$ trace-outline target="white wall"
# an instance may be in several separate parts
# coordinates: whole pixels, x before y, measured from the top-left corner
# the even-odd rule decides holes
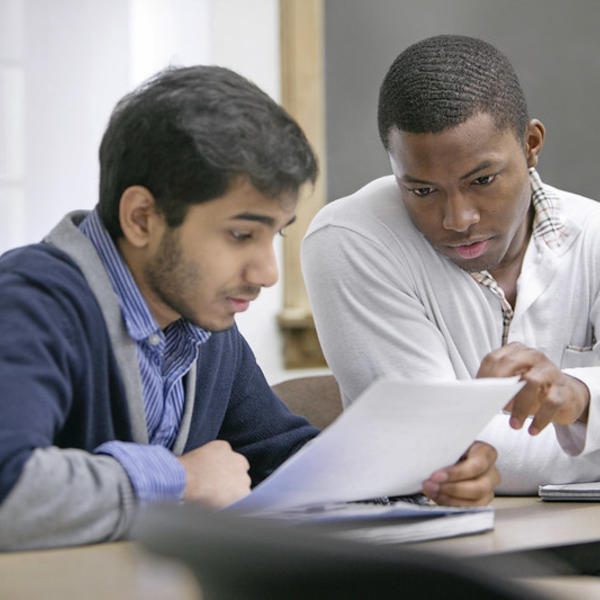
[[[25,93],[25,208],[26,220],[22,242],[36,241],[42,238],[64,213],[75,208],[91,208],[96,204],[98,183],[97,148],[114,102],[129,88],[129,65],[128,6],[121,0],[63,0],[51,2],[43,0],[24,0]]]
[[[6,0],[0,3],[0,212],[3,217],[0,232],[0,251],[20,242],[24,220],[25,133],[25,112],[24,108],[25,88],[24,61],[24,13],[22,0]]]
[[[210,22],[212,0],[129,0],[130,72],[130,83],[132,88],[167,65],[179,65],[204,64],[211,62],[211,48],[212,40]]]
[[[0,227],[0,252],[16,245],[38,241],[68,210],[93,207],[96,203],[98,182],[97,149],[112,108],[120,97],[148,76],[169,64],[218,64],[232,68],[254,81],[275,99],[279,100],[279,17],[277,0],[29,0],[0,0],[0,207],[3,217]],[[253,349],[269,380],[275,382],[287,376],[282,365],[280,336],[274,319],[282,303],[281,284],[264,291],[248,312],[240,316],[238,323]]]

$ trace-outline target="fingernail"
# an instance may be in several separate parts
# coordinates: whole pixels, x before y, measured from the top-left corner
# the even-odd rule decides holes
[[[512,416],[509,421],[510,426],[515,429],[520,429],[522,425],[519,419],[513,416]]]
[[[529,431],[529,434],[533,436],[537,435],[540,431],[537,427],[531,426],[528,431]]]
[[[447,472],[443,471],[437,471],[432,474],[430,478],[431,480],[436,482],[439,483],[443,483],[447,481],[449,477]]]
[[[423,483],[423,489],[426,493],[435,495],[439,492],[440,486],[436,483],[430,480],[429,480]]]

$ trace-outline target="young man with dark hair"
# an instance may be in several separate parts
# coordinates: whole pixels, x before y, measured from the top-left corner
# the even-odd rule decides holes
[[[242,496],[318,432],[306,420],[290,413],[269,387],[251,351],[233,323],[235,314],[248,308],[263,287],[275,284],[278,274],[272,245],[275,235],[293,222],[299,187],[316,179],[318,165],[303,132],[284,110],[250,82],[225,68],[199,66],[165,70],[117,103],[100,148],[100,201],[95,211],[75,211],[64,218],[42,243],[10,251],[0,259],[0,501],[0,549],[21,549],[112,540],[126,535],[138,504],[160,500],[194,500],[218,509]]]
[[[594,333],[600,329],[600,205],[590,200],[544,185],[535,170],[546,133],[541,121],[529,118],[523,93],[511,63],[489,43],[463,36],[445,35],[422,40],[401,53],[391,66],[381,86],[378,116],[380,136],[390,158],[393,175],[372,182],[352,195],[327,205],[311,224],[303,245],[303,268],[319,336],[327,360],[340,384],[345,402],[350,403],[378,376],[389,374],[420,379],[462,379],[486,376],[520,376],[526,384],[509,405],[510,416],[499,415],[456,465],[437,471],[422,485],[425,492],[438,503],[477,504],[489,502],[502,474],[501,492],[536,493],[539,482],[588,480],[599,477],[600,423],[600,354]]]

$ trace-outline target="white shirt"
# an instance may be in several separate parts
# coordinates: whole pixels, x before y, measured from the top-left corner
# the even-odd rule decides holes
[[[302,246],[302,266],[320,340],[327,362],[338,380],[345,405],[353,401],[376,378],[388,374],[414,379],[462,379],[475,377],[484,356],[502,345],[503,314],[499,298],[444,256],[437,252],[413,225],[405,209],[395,179],[391,176],[375,180],[354,194],[326,205],[313,220]],[[558,212],[567,237],[558,248],[552,248],[540,237],[531,237],[517,285],[517,300],[507,339],[541,350],[556,365],[585,382],[591,392],[589,423],[564,426],[549,427],[533,439],[524,428],[517,432],[508,427],[506,415],[499,415],[479,437],[495,446],[499,453],[498,466],[504,482],[497,491],[508,493],[534,493],[538,483],[600,479],[600,349],[593,332],[600,331],[600,205],[587,198],[542,186]]]

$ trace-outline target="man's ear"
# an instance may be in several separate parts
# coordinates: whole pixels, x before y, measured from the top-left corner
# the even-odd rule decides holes
[[[157,210],[154,197],[148,189],[142,186],[131,186],[126,189],[121,196],[119,210],[119,219],[123,235],[131,245],[137,248],[142,248],[148,245],[155,233],[157,227],[162,227],[164,219]]]
[[[536,166],[542,149],[545,136],[545,126],[537,119],[531,119],[527,126],[525,137],[525,149],[527,160],[527,164],[529,168]]]

